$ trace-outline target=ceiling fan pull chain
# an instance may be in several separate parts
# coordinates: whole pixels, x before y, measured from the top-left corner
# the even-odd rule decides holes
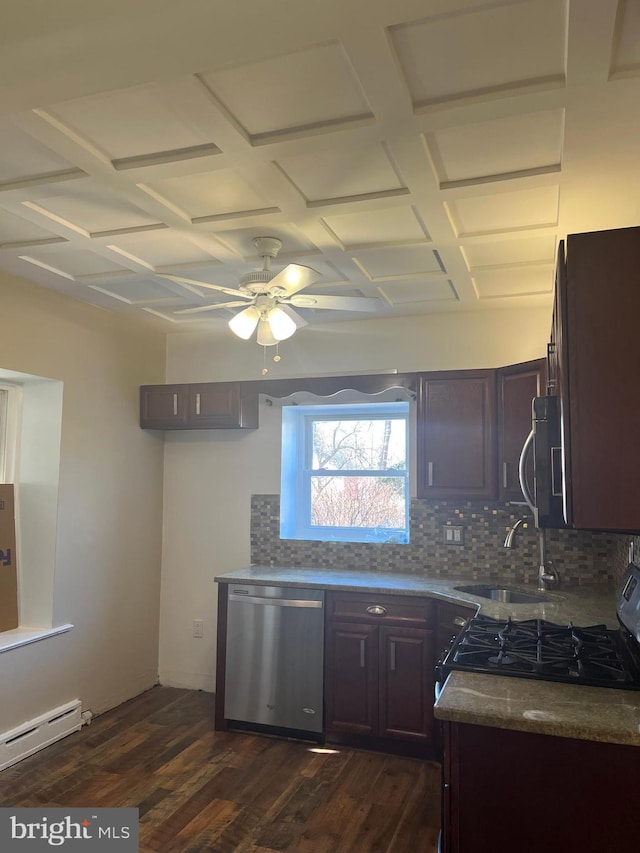
[[[276,363],[280,362],[281,358],[279,354],[279,342],[277,342],[276,345],[276,353],[273,358],[273,361]]]
[[[262,375],[265,376],[269,373],[268,369],[266,365],[266,355],[267,347],[263,345],[263,362]]]

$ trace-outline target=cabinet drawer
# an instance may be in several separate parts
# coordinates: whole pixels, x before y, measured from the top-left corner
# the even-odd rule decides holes
[[[363,622],[374,624],[394,624],[402,626],[431,627],[435,616],[435,602],[430,599],[407,596],[383,595],[364,593],[329,593],[326,600],[327,618],[333,620]]]

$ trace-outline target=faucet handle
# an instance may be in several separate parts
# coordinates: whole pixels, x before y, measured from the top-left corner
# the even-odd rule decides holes
[[[557,584],[559,581],[559,575],[553,564],[553,560],[549,559],[539,567],[539,582],[538,589],[541,590],[545,589],[545,585],[550,586]]]

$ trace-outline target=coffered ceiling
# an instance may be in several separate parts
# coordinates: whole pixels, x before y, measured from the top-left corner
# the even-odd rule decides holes
[[[376,297],[382,316],[550,304],[556,243],[568,233],[640,224],[640,0],[322,0],[259,0],[160,2],[10,0],[0,55],[0,268],[91,304],[177,329],[224,329],[232,310],[179,315],[180,310],[228,300],[222,293],[158,274],[236,288],[240,275],[260,266],[252,240],[261,235],[279,237],[284,245],[273,269],[294,260],[322,274],[312,293]],[[345,317],[344,312],[299,310],[313,324]]]

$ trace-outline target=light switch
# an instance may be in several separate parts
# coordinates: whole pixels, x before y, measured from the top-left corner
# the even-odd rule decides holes
[[[464,545],[464,527],[457,525],[443,525],[443,540],[445,544],[452,545]]]

